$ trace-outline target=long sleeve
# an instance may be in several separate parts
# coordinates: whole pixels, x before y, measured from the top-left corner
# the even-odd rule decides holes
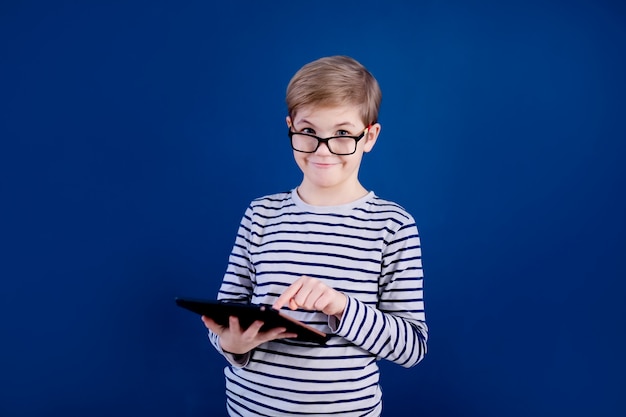
[[[371,306],[353,297],[348,296],[348,302],[340,323],[330,322],[331,326],[337,335],[344,337],[356,345],[380,358],[389,360],[406,367],[414,366],[424,358],[427,348],[428,329],[425,320],[423,293],[423,274],[420,241],[417,229],[413,222],[400,228],[394,235],[392,240],[386,244],[379,283],[380,292],[378,306]]]
[[[241,221],[232,251],[229,257],[227,269],[218,294],[217,300],[239,302],[249,302],[253,286],[252,278],[253,270],[248,252],[250,231],[251,210],[249,207]],[[223,351],[219,342],[219,336],[213,332],[209,330],[208,337],[212,344],[218,352],[223,355],[230,364],[236,367],[244,367],[248,364],[251,354],[237,355]]]

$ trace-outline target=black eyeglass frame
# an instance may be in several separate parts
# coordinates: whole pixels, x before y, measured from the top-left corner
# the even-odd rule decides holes
[[[351,155],[355,153],[358,145],[358,142],[368,133],[371,128],[371,123],[363,131],[360,135],[356,136],[343,135],[341,136],[333,136],[325,138],[320,137],[312,134],[300,132],[295,132],[291,130],[291,127],[288,128],[288,135],[290,139],[291,146],[293,150],[298,152],[305,153],[314,153],[318,150],[321,143],[324,143],[332,154],[344,156]],[[346,139],[346,138],[355,140],[354,150],[350,153],[339,153],[333,152],[328,142],[332,139]],[[311,151],[303,151],[295,148],[293,144],[293,135],[295,134],[304,135],[315,139],[318,141],[317,146]]]

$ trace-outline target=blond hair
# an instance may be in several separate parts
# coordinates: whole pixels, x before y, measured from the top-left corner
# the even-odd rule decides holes
[[[316,106],[359,105],[362,120],[365,125],[376,123],[382,98],[382,94],[377,81],[365,67],[353,58],[345,56],[331,56],[318,59],[303,66],[292,78],[287,86],[286,100],[288,115],[293,118],[300,108],[311,105]]]

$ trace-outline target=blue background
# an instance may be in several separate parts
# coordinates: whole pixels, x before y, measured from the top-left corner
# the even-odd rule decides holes
[[[374,151],[364,158],[361,179],[368,188],[405,206],[417,220],[422,235],[430,350],[424,362],[409,370],[385,363],[382,374],[386,416],[626,416],[625,310],[626,154],[626,8],[622,2],[596,1],[271,1],[131,1],[4,1],[0,6],[0,179],[1,183],[0,416],[223,416],[223,361],[210,346],[199,318],[173,305],[175,295],[212,296],[217,291],[241,216],[251,198],[295,187],[301,178],[286,139],[284,93],[288,80],[301,65],[325,55],[348,54],[363,62],[378,79],[383,91],[382,132]]]

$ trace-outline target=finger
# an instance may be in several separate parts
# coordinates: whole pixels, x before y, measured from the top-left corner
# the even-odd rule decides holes
[[[280,309],[291,300],[294,295],[298,293],[302,286],[302,281],[299,279],[289,286],[279,297],[273,304],[273,308],[278,310]],[[290,306],[291,309],[291,303]]]
[[[318,300],[323,297],[327,293],[333,290],[329,287],[320,281],[315,279],[307,279],[305,282],[299,292],[293,297],[297,305],[306,310],[320,310],[316,308]]]
[[[234,333],[240,334],[242,331],[239,320],[236,316],[230,316],[229,319],[229,329]]]
[[[245,337],[254,338],[259,333],[261,328],[264,324],[264,322],[260,320],[255,320],[244,332]]]
[[[208,317],[203,315],[202,317],[201,315],[201,319],[206,326],[208,327],[213,324],[215,324],[215,323],[212,319]]]
[[[297,338],[299,334],[295,333],[284,332],[279,334],[273,339],[282,339],[293,338]]]
[[[288,332],[285,327],[277,327],[268,330],[259,334],[259,337],[265,341],[269,341],[277,339],[290,338],[294,338],[298,336],[296,332]]]
[[[331,292],[325,292],[319,296],[314,304],[314,310],[323,312],[326,314],[332,315],[334,310],[334,306],[336,303],[335,298],[335,294]]]
[[[206,316],[202,316],[202,320],[206,328],[217,334],[221,333],[225,327],[218,324],[213,320],[210,318]]]
[[[277,329],[272,329],[268,334],[269,340],[280,339],[291,338],[295,338],[298,336],[297,333],[291,332],[287,332],[286,328],[275,328]]]
[[[300,291],[294,298],[297,304],[303,308],[307,310],[316,310],[316,305],[319,299],[325,294],[326,288],[319,285],[312,284],[312,285]]]

